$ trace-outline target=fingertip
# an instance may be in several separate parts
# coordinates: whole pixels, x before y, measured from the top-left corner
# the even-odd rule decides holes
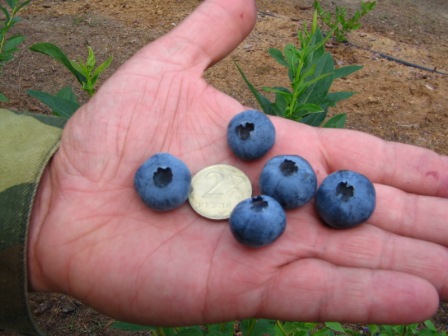
[[[168,35],[171,46],[170,50],[177,54],[182,52],[182,58],[185,67],[191,67],[195,65],[200,64],[203,70],[221,60],[230,53],[246,38],[253,28],[256,22],[256,5],[254,0],[209,0],[204,2]]]
[[[260,308],[260,317],[302,321],[336,321],[348,323],[406,324],[424,321],[434,315],[438,309],[439,301],[438,291],[429,281],[407,273],[384,270],[376,270],[357,268],[338,267],[322,261],[308,259],[295,263],[287,264],[274,280],[270,282],[269,292],[264,297],[263,304]]]
[[[368,319],[383,324],[407,324],[421,322],[431,317],[437,312],[439,305],[439,296],[435,287],[428,281],[419,277],[403,273],[393,275],[387,271],[376,271],[373,280],[377,285],[372,296],[372,302]]]

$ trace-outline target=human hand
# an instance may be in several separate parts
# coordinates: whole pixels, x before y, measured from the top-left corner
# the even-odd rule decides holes
[[[226,146],[226,126],[232,116],[245,109],[239,102],[210,86],[202,77],[204,70],[232,51],[247,35],[255,24],[256,13],[254,1],[246,0],[208,0],[173,31],[142,49],[114,74],[85,106],[76,112],[65,127],[60,147],[46,170],[41,182],[32,215],[28,248],[30,283],[32,290],[55,291],[74,296],[103,313],[116,318],[142,324],[177,325],[197,324],[253,317],[308,321],[327,320],[381,323],[405,323],[426,318],[435,312],[441,299],[448,300],[448,159],[424,149],[387,142],[360,132],[314,128],[280,118],[272,118],[277,130],[277,143],[268,155],[297,154],[307,159],[315,169],[320,181],[331,172],[340,169],[353,169],[366,175],[376,184],[377,208],[367,223],[351,230],[340,231],[327,228],[319,221],[311,204],[287,213],[288,224],[285,233],[272,245],[259,249],[248,249],[234,240],[225,222],[213,222],[198,216],[187,204],[169,213],[156,213],[144,206],[133,188],[133,177],[138,166],[152,154],[163,151],[169,152],[183,160],[194,173],[211,164],[226,163],[242,169],[254,184],[267,158],[249,163],[238,160]]]

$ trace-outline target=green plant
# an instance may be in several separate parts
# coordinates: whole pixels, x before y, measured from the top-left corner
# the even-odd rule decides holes
[[[0,5],[0,9],[3,13],[3,17],[1,21],[0,32],[0,73],[7,62],[11,61],[14,57],[14,55],[17,51],[19,45],[24,41],[24,36],[18,34],[12,35],[8,34],[11,28],[17,23],[21,20],[17,15],[18,12],[32,0],[20,2],[16,0],[6,0],[7,6]],[[0,93],[0,102],[4,102],[8,101],[7,97],[4,94]]]
[[[70,118],[76,111],[80,106],[78,99],[71,86],[67,86],[58,91],[55,95],[50,94],[42,91],[32,90],[28,90],[27,93],[31,96],[39,100],[43,103],[51,108],[52,114],[58,116],[66,118]]]
[[[344,335],[389,336],[411,336],[415,335],[432,336],[447,336],[446,331],[438,331],[434,324],[429,320],[419,324],[401,325],[370,325],[366,327],[358,325],[355,330],[350,326],[344,326],[338,322],[313,323],[305,322],[285,322],[277,320],[259,319],[248,319],[238,322],[231,322],[201,326],[179,327],[175,328],[163,327],[153,327],[143,326],[116,321],[109,327],[116,329],[132,332],[139,331],[150,331],[151,335],[160,336],[232,336],[237,332],[243,336],[327,336]]]
[[[112,56],[98,66],[96,66],[96,58],[92,48],[88,46],[88,55],[85,62],[81,60],[78,61],[70,60],[64,52],[60,48],[53,44],[49,43],[37,43],[30,47],[30,50],[44,54],[61,63],[68,70],[72,73],[80,84],[82,88],[89,96],[93,96],[96,91],[97,82],[99,77],[110,65],[112,61]],[[78,109],[80,105],[76,96],[71,87],[64,87],[55,96],[45,92],[33,90],[29,90],[28,94],[38,99],[52,109],[53,114],[68,118]]]
[[[300,48],[296,48],[293,44],[286,45],[283,51],[271,48],[268,53],[281,65],[287,68],[291,89],[283,87],[264,87],[263,91],[275,94],[275,100],[272,102],[257,90],[248,79],[237,63],[238,70],[262,109],[267,114],[280,116],[314,126],[343,128],[345,126],[346,114],[340,114],[333,117],[324,123],[329,107],[333,107],[338,102],[352,96],[355,92],[329,92],[331,86],[335,79],[344,77],[362,68],[362,66],[348,66],[335,69],[333,59],[330,53],[325,51],[325,44],[331,36],[324,37],[317,25],[317,12],[315,12],[310,32],[304,24],[303,30],[298,33]]]
[[[203,336],[207,335],[214,336],[233,336],[235,331],[235,325],[239,329],[244,336],[254,336],[277,335],[277,321],[262,319],[249,319],[239,322],[227,322],[202,326],[178,327],[174,328],[162,327],[142,326],[118,321],[112,324],[110,328],[133,332],[138,331],[151,331],[152,334],[158,336]]]
[[[348,17],[347,8],[341,7],[336,6],[335,13],[328,12],[323,9],[318,0],[315,0],[313,4],[314,7],[317,12],[319,17],[324,24],[328,26],[333,33],[334,37],[337,42],[346,42],[348,33],[361,27],[360,19],[376,7],[376,1],[369,1],[365,2],[361,0],[360,2],[361,8],[360,10],[356,10],[354,14],[350,17]]]
[[[432,322],[430,319],[421,324],[397,325],[369,325],[368,330],[370,335],[387,336],[410,336],[414,335],[425,336],[446,336],[448,332],[444,331],[439,331]]]

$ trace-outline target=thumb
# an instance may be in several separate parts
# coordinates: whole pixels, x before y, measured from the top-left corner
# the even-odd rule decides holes
[[[157,59],[184,69],[197,67],[200,72],[221,60],[229,54],[246,38],[256,23],[256,6],[254,0],[206,0],[180,24],[169,33],[142,49],[139,56],[149,59]]]

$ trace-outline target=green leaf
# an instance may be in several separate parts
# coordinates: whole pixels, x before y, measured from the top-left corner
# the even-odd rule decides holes
[[[87,73],[86,68],[82,62],[78,62],[74,60],[69,60],[70,62],[70,64],[73,68],[77,72],[85,77],[87,77]],[[82,83],[80,84],[82,84],[88,80],[86,79],[87,80]]]
[[[338,322],[325,322],[325,326],[330,329],[334,331],[339,332],[345,333],[345,330],[342,325]]]
[[[224,323],[207,325],[207,330],[209,335],[226,336],[232,335],[234,330],[234,322],[226,322],[228,323]]]
[[[252,336],[260,336],[273,335],[275,332],[275,321],[272,320],[262,319],[257,320],[251,319],[241,321],[241,330],[243,333],[243,335]]]
[[[323,101],[327,94],[333,82],[334,61],[329,53],[325,53],[314,61],[315,69],[314,74],[307,81],[308,87],[299,100],[299,104],[302,104],[306,102],[316,103],[318,104]]]
[[[369,334],[371,335],[375,335],[380,334],[380,330],[379,326],[374,324],[369,324],[371,325],[368,325]]]
[[[298,121],[305,124],[316,127],[321,126],[326,117],[327,113],[327,112],[323,111],[325,112],[315,113],[309,114],[305,116],[299,120],[296,121]]]
[[[10,15],[8,10],[4,7],[0,5],[0,10],[4,13],[5,17],[5,20],[7,23],[10,19]]]
[[[275,113],[271,105],[271,102],[257,90],[255,88],[250,82],[247,78],[242,70],[236,62],[235,63],[235,64],[243,79],[256,99],[263,111],[267,114],[271,115],[275,115]]]
[[[277,117],[278,116],[284,116],[286,112],[287,107],[289,103],[290,98],[292,94],[291,93],[288,89],[284,88],[284,92],[281,92],[281,88],[278,88],[280,92],[276,93],[275,103],[273,104],[273,108],[275,109]]]
[[[157,329],[156,328],[149,326],[145,326],[134,324],[124,322],[116,321],[110,325],[110,328],[115,329],[126,331],[154,331]]]
[[[13,53],[14,55],[14,51],[9,51],[11,52],[4,52],[0,54],[0,66],[4,65],[6,63],[14,58]]]
[[[314,333],[313,332],[313,336],[333,336],[335,335],[333,331],[329,329],[325,329],[327,328],[323,329],[322,329]]]
[[[325,98],[326,101],[331,103],[332,106],[335,106],[336,103],[340,101],[345,100],[357,93],[355,92],[336,92],[332,93],[329,93]]]
[[[307,57],[307,61],[310,63],[314,62],[325,54],[325,44],[328,40],[331,37],[327,35],[324,39],[324,37],[322,33],[318,27],[316,27],[316,29],[309,41],[309,47],[310,51]]]
[[[437,329],[431,320],[427,320],[424,322],[424,326],[425,325],[427,329],[434,331],[437,331]]]
[[[80,84],[86,83],[86,78],[78,71],[73,67],[72,63],[65,54],[60,48],[53,44],[44,42],[45,43],[37,43],[30,47],[31,51],[42,53],[53,58],[61,63],[74,75]]]
[[[94,54],[93,50],[89,45],[88,47],[88,56],[85,64],[87,67],[87,68],[91,69],[95,66],[96,62],[95,54]]]
[[[319,325],[318,323],[306,322],[286,322],[283,326],[284,330],[286,331],[288,335],[292,334],[292,332],[298,332],[296,331],[302,332],[306,332],[308,336],[308,332],[312,332]],[[296,335],[296,333],[293,334]]]
[[[346,120],[347,115],[344,112],[343,114],[339,114],[334,116],[327,121],[323,126],[323,127],[328,128],[345,128]]]
[[[181,336],[202,336],[204,335],[204,331],[199,327],[189,327],[179,331],[176,335]]]
[[[23,8],[25,6],[31,2],[31,0],[28,0],[23,2],[17,6],[16,11],[17,12]]]
[[[9,21],[9,23],[8,30],[17,23],[21,21],[22,21],[21,17],[15,16],[16,17],[12,17]]]
[[[343,77],[346,77],[351,74],[363,68],[363,66],[354,65],[352,66],[347,66],[340,68],[335,69],[334,73],[335,79]]]
[[[67,86],[63,88],[55,95],[58,97],[75,103],[78,104],[78,100],[77,97],[73,91],[72,87],[71,86]]]
[[[271,56],[280,64],[286,67],[288,67],[288,63],[283,54],[279,49],[271,48],[268,51]]]
[[[17,0],[5,0],[9,7],[12,9],[16,6]]]
[[[111,55],[110,57],[96,68],[92,76],[92,81],[94,84],[97,80],[100,74],[102,74],[110,65],[113,59],[113,58]]]
[[[284,55],[287,63],[288,69],[288,73],[290,81],[292,82],[296,76],[297,69],[299,62],[298,51],[293,44],[287,44],[284,49]]]
[[[156,335],[158,335],[171,336],[176,335],[176,329],[174,328],[164,327],[166,328],[159,327],[155,329],[156,331]]]
[[[27,93],[31,96],[39,100],[51,108],[54,115],[60,116],[66,118],[70,118],[80,106],[79,104],[72,101],[49,94],[45,92],[33,90],[28,90]]]
[[[4,45],[4,52],[8,52],[16,49],[24,40],[25,39],[24,36],[20,35],[12,35],[14,36],[10,36],[6,41]]]
[[[298,107],[297,111],[304,111],[308,112],[305,114],[315,113],[324,112],[324,110],[321,105],[315,104],[307,103]]]
[[[287,88],[283,87],[263,87],[263,90],[267,92],[270,92],[285,96],[288,96],[292,94]]]
[[[9,100],[4,94],[0,93],[0,102],[8,102]]]
[[[397,325],[397,326],[386,325],[382,325],[381,328],[381,333],[382,335],[385,333],[390,336],[394,336],[403,334],[404,330],[404,327],[402,326]]]
[[[439,331],[434,331],[426,329],[422,329],[424,330],[420,330],[416,333],[413,333],[413,335],[426,336],[440,336],[444,334],[437,332]],[[408,335],[408,334],[409,333],[405,334]]]

